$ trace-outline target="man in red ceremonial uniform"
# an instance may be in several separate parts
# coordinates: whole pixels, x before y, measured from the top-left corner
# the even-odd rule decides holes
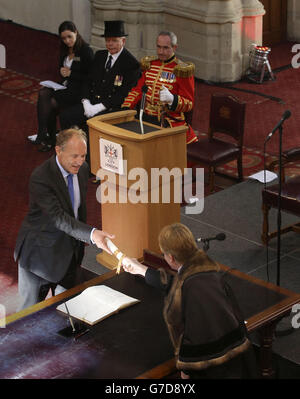
[[[177,47],[177,36],[172,32],[162,32],[158,35],[157,42],[157,56],[148,57],[144,57],[141,62],[143,73],[136,86],[129,93],[122,104],[122,108],[135,108],[138,103],[142,98],[143,91],[146,92],[144,112],[144,120],[160,125],[164,127],[186,125],[185,114],[191,111],[193,107],[194,95],[194,64],[181,62],[175,55],[175,51]],[[188,125],[187,136],[187,144],[194,142],[198,140],[191,126]]]

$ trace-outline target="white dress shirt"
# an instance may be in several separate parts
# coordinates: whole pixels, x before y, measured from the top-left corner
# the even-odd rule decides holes
[[[110,54],[108,50],[108,54],[105,64],[106,65],[108,60],[110,56],[112,56],[111,67],[111,69],[117,60],[119,56],[123,50],[124,47],[122,47],[122,48],[119,52],[114,54]]]
[[[78,176],[77,174],[73,174],[73,178],[74,198],[74,213],[77,220],[78,216],[78,210],[80,206],[80,192],[78,180]],[[66,183],[67,188],[68,186],[67,177],[69,174],[61,165],[58,160],[58,159],[56,155],[56,162],[61,172]],[[95,243],[92,239],[93,233],[96,228],[93,228],[90,235],[90,239],[93,244],[95,244]]]

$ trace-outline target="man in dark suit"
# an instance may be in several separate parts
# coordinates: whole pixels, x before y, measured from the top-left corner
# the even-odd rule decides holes
[[[137,82],[140,76],[140,64],[132,54],[124,47],[127,34],[124,33],[124,21],[105,21],[105,31],[102,37],[104,37],[107,49],[97,51],[88,76],[83,87],[83,97],[80,104],[68,108],[61,112],[60,117],[61,128],[65,129],[75,125],[79,126],[86,130],[84,126],[86,120],[98,114],[119,110],[124,99],[130,90]]]
[[[86,197],[89,174],[89,169],[85,159],[87,148],[86,135],[81,129],[69,129],[59,133],[57,139],[56,154],[34,170],[30,178],[29,187],[29,211],[22,224],[17,239],[14,256],[19,266],[19,293],[22,299],[21,309],[45,299],[50,287],[54,290],[57,286],[69,289],[78,283],[76,276],[83,257],[84,243],[92,244],[111,253],[107,247],[105,237],[113,238],[110,234],[94,228],[86,224]]]

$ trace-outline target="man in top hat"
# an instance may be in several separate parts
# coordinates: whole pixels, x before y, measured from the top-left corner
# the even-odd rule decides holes
[[[86,120],[98,114],[119,110],[124,99],[130,90],[137,82],[140,76],[140,64],[136,59],[125,47],[126,36],[123,21],[105,21],[105,31],[101,36],[105,38],[106,50],[100,50],[96,52],[91,68],[84,85],[81,103],[66,109],[60,115],[60,121],[62,129],[70,128],[72,126],[76,125],[86,130],[85,125]]]
[[[156,45],[157,49],[157,56],[150,56],[144,57],[141,61],[141,65],[143,72],[142,76],[139,80],[137,86],[132,89],[122,104],[122,108],[135,108],[141,99],[144,91],[146,93],[144,111],[144,120],[166,127],[171,127],[183,125],[188,125],[186,144],[199,141],[188,121],[187,115],[191,115],[194,99],[194,64],[190,62],[183,62],[178,59],[175,54],[177,47],[177,37],[173,32],[163,31],[158,34]]]

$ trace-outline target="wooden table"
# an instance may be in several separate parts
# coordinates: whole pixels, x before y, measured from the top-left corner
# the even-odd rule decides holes
[[[227,273],[226,279],[233,289],[247,323],[247,328],[250,334],[256,331],[259,335],[260,341],[260,360],[261,376],[264,378],[270,378],[274,375],[274,371],[272,367],[272,345],[274,338],[275,329],[279,321],[285,316],[289,314],[294,304],[300,303],[300,295],[291,291],[259,279],[235,269],[231,269],[225,265],[220,265],[222,271]],[[141,377],[146,378],[154,378],[161,377],[168,373],[170,374],[176,370],[174,358],[157,368],[150,370]],[[161,267],[169,269],[164,258],[150,251],[144,251],[144,263],[155,268]]]
[[[0,329],[0,378],[138,378],[161,378],[176,372],[173,350],[162,315],[163,299],[162,293],[146,284],[143,278],[125,273],[116,276],[114,271],[110,271],[63,293],[6,318],[6,328]],[[263,377],[271,377],[273,373],[271,361],[273,334],[275,326],[282,317],[290,312],[293,305],[300,302],[300,295],[262,281],[238,271],[222,266],[223,271],[229,271],[227,278],[234,290],[246,318],[249,332],[258,331],[261,339],[261,368]],[[105,284],[117,290],[141,300],[140,303],[125,309],[90,328],[89,332],[76,340],[60,336],[57,332],[68,325],[68,318],[56,310],[56,306],[67,298],[79,293],[90,285]],[[146,254],[144,263],[156,267],[160,265],[161,260],[152,254]]]
[[[127,379],[136,377],[157,366],[174,355],[162,314],[163,295],[153,288],[146,285],[143,278],[124,273],[115,276],[115,271],[111,271],[61,294],[8,317],[6,328],[0,329],[0,378],[28,378],[40,379],[65,378]],[[82,291],[86,287],[99,284],[104,284],[126,294],[141,300],[141,302],[125,309],[93,326],[89,326],[90,331],[76,340],[71,337],[63,337],[57,332],[69,325],[68,318],[62,313],[56,310],[57,305],[67,298]]]

